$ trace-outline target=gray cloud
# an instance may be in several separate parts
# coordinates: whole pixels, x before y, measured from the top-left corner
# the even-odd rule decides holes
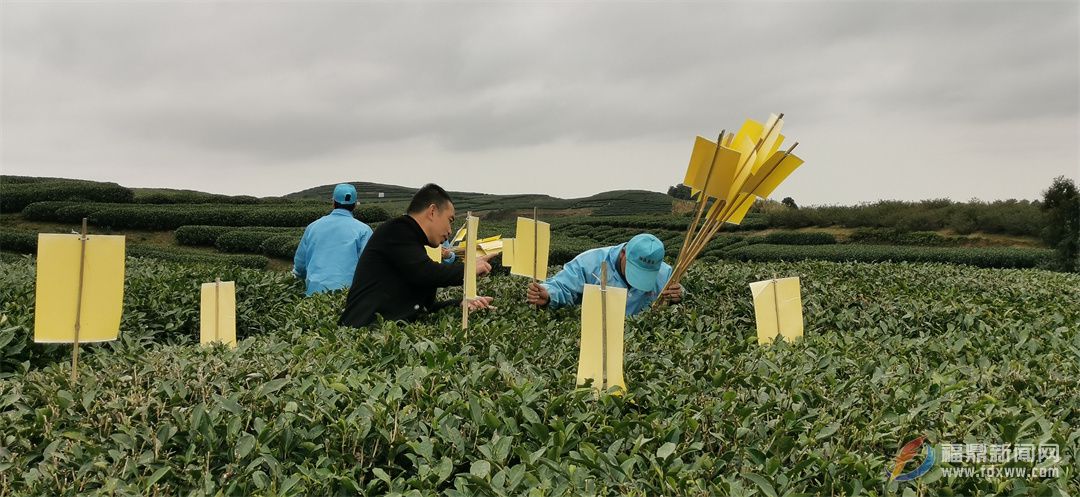
[[[30,174],[42,168],[93,178],[97,163],[113,180],[153,162],[199,164],[207,172],[262,168],[266,192],[284,193],[307,185],[276,176],[292,168],[321,164],[347,174],[344,164],[386,162],[394,148],[424,146],[431,156],[400,154],[420,163],[520,161],[524,151],[563,150],[590,156],[607,144],[616,155],[628,142],[666,152],[751,117],[762,119],[770,112],[787,112],[789,129],[817,139],[819,146],[805,140],[808,165],[819,164],[819,173],[802,177],[805,197],[817,203],[940,196],[1032,196],[1034,184],[1018,185],[911,185],[900,193],[867,180],[857,193],[831,194],[822,179],[846,169],[853,157],[897,143],[913,143],[925,133],[948,137],[932,150],[934,158],[998,149],[991,136],[1040,134],[1064,138],[1040,152],[1060,158],[1055,165],[1035,166],[1044,184],[1069,161],[1076,163],[1079,69],[1077,4],[1073,2],[1019,2],[585,3],[151,3],[4,3],[2,112],[4,172]],[[602,170],[590,175],[569,156],[549,173],[577,175],[576,185],[538,179],[537,191],[559,195],[607,190]],[[642,174],[625,176],[625,187],[661,189],[681,179],[681,172],[659,174],[642,160],[631,165]],[[1008,169],[1021,151],[999,151],[948,162],[948,168]],[[490,191],[504,191],[496,178],[479,180]],[[686,149],[663,167],[685,164]],[[895,167],[915,154],[897,151]]]

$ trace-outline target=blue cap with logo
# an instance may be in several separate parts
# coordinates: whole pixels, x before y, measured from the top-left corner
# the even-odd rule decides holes
[[[339,184],[335,186],[333,193],[333,201],[339,204],[346,205],[356,204],[357,192],[354,186],[347,184]]]
[[[651,234],[640,234],[633,237],[625,246],[626,256],[626,276],[629,284],[635,288],[647,292],[654,292],[659,290],[657,276],[661,268],[665,252],[663,242]]]

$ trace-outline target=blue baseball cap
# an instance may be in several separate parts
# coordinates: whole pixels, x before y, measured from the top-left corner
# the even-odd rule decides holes
[[[626,276],[629,284],[636,289],[648,292],[659,291],[657,277],[661,267],[665,253],[663,242],[651,234],[640,234],[633,237],[625,246],[626,256]]]
[[[357,192],[354,186],[347,184],[339,184],[335,186],[333,193],[333,200],[339,204],[345,205],[356,204]]]

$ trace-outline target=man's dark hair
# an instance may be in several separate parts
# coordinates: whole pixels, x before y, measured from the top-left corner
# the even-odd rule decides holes
[[[353,212],[356,206],[356,203],[348,204],[341,204],[335,201],[334,204],[333,208],[336,209],[344,209]]]
[[[436,184],[430,183],[420,188],[411,200],[407,210],[407,214],[415,214],[424,211],[429,205],[434,204],[441,210],[445,208],[452,200],[446,191]]]

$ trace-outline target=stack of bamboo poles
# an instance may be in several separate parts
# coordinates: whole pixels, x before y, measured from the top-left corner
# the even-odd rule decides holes
[[[680,282],[690,266],[725,223],[740,224],[746,214],[757,198],[765,198],[804,161],[792,154],[797,142],[784,151],[778,150],[785,137],[780,133],[783,123],[783,114],[770,116],[764,125],[754,120],[747,120],[737,134],[731,135],[721,131],[715,143],[699,136],[696,141],[683,183],[695,193],[697,202],[696,214],[689,226],[672,275],[662,290],[667,290]],[[664,299],[658,299],[653,305],[658,305]]]

